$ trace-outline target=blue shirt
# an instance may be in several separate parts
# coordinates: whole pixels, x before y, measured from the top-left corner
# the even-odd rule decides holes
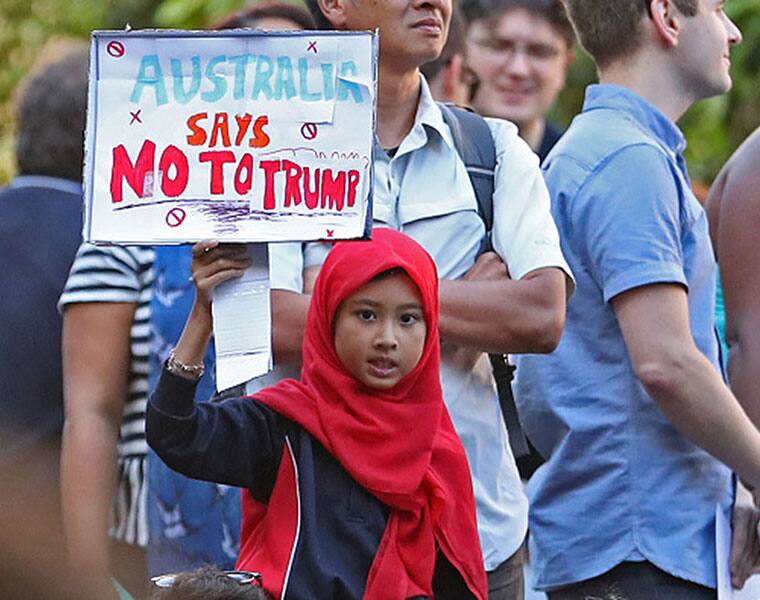
[[[677,126],[645,100],[623,87],[600,85],[588,88],[584,108],[547,159],[544,168],[564,254],[577,280],[577,290],[569,303],[566,326],[559,348],[549,356],[520,356],[515,394],[526,431],[541,453],[552,458],[531,479],[530,500],[531,557],[537,586],[545,590],[601,575],[625,560],[647,560],[672,575],[715,588],[715,513],[718,503],[727,511],[730,506],[730,470],[675,430],[634,374],[619,325],[609,300],[626,291],[649,284],[676,283],[687,288],[691,330],[698,349],[719,369],[719,352],[714,328],[715,266],[705,213],[691,191],[682,154],[686,142]]]
[[[724,295],[723,293],[719,267],[718,265],[716,277],[716,299],[715,316],[716,328],[719,334],[720,339],[722,364],[725,372],[728,357],[729,349],[726,336],[726,319]]]
[[[239,532],[241,516],[241,504],[240,491],[236,488],[205,481],[190,479],[170,469],[149,449],[148,454],[148,493],[147,506],[150,540],[148,547],[148,570],[151,575],[170,572],[188,571],[206,564],[213,564],[224,569],[233,569],[239,550]],[[164,363],[172,347],[177,343],[194,298],[194,288],[190,279],[191,269],[191,248],[187,245],[156,247],[154,267],[155,279],[151,307],[150,390],[155,389]],[[212,343],[204,359],[206,370],[196,389],[195,402],[207,402],[215,393],[214,370],[214,351]]]

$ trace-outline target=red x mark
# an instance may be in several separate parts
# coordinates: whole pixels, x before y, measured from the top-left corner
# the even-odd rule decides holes
[[[327,238],[333,238],[334,236],[334,230],[327,229]]]
[[[139,109],[135,112],[131,112],[130,110],[130,114],[132,118],[130,122],[130,126],[131,125],[136,121],[140,123],[142,123],[142,121],[139,115],[140,115],[141,109]]]
[[[318,51],[316,46],[317,42],[315,41],[310,41],[307,50],[307,52],[312,51],[316,54]]]

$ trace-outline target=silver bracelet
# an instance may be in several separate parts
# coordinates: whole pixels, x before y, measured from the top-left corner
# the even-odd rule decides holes
[[[165,364],[166,369],[173,374],[183,377],[187,379],[198,380],[202,377],[205,371],[204,363],[194,364],[186,364],[177,359],[175,355],[175,349],[172,349]]]

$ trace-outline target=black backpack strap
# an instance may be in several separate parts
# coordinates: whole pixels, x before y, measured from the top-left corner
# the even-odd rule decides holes
[[[496,160],[496,150],[489,126],[480,115],[455,106],[439,103],[444,122],[449,126],[455,147],[465,166],[475,194],[479,213],[485,225],[486,235],[481,253],[491,249],[491,232],[493,224],[493,206],[494,176]]]
[[[438,103],[445,123],[449,126],[455,147],[465,166],[476,196],[479,214],[484,222],[486,233],[481,253],[492,249],[491,244],[491,234],[493,223],[493,199],[496,158],[496,149],[490,129],[486,121],[479,115],[464,109],[442,103]],[[501,411],[508,433],[510,446],[515,459],[529,454],[528,444],[520,422],[511,386],[515,367],[509,364],[507,356],[503,354],[489,354],[499,399]]]

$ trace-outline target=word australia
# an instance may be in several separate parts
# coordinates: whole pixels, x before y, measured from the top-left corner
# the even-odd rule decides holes
[[[354,60],[347,60],[340,63],[326,62],[315,64],[302,57],[295,60],[289,56],[275,56],[246,54],[235,56],[220,55],[209,57],[194,56],[182,58],[160,57],[157,53],[142,56],[130,98],[131,103],[138,104],[151,97],[159,107],[172,101],[185,105],[197,97],[202,101],[213,103],[228,99],[241,100],[247,99],[275,101],[289,101],[297,98],[304,102],[339,101],[352,101],[360,105],[364,100],[360,85],[351,79],[359,73]]]

